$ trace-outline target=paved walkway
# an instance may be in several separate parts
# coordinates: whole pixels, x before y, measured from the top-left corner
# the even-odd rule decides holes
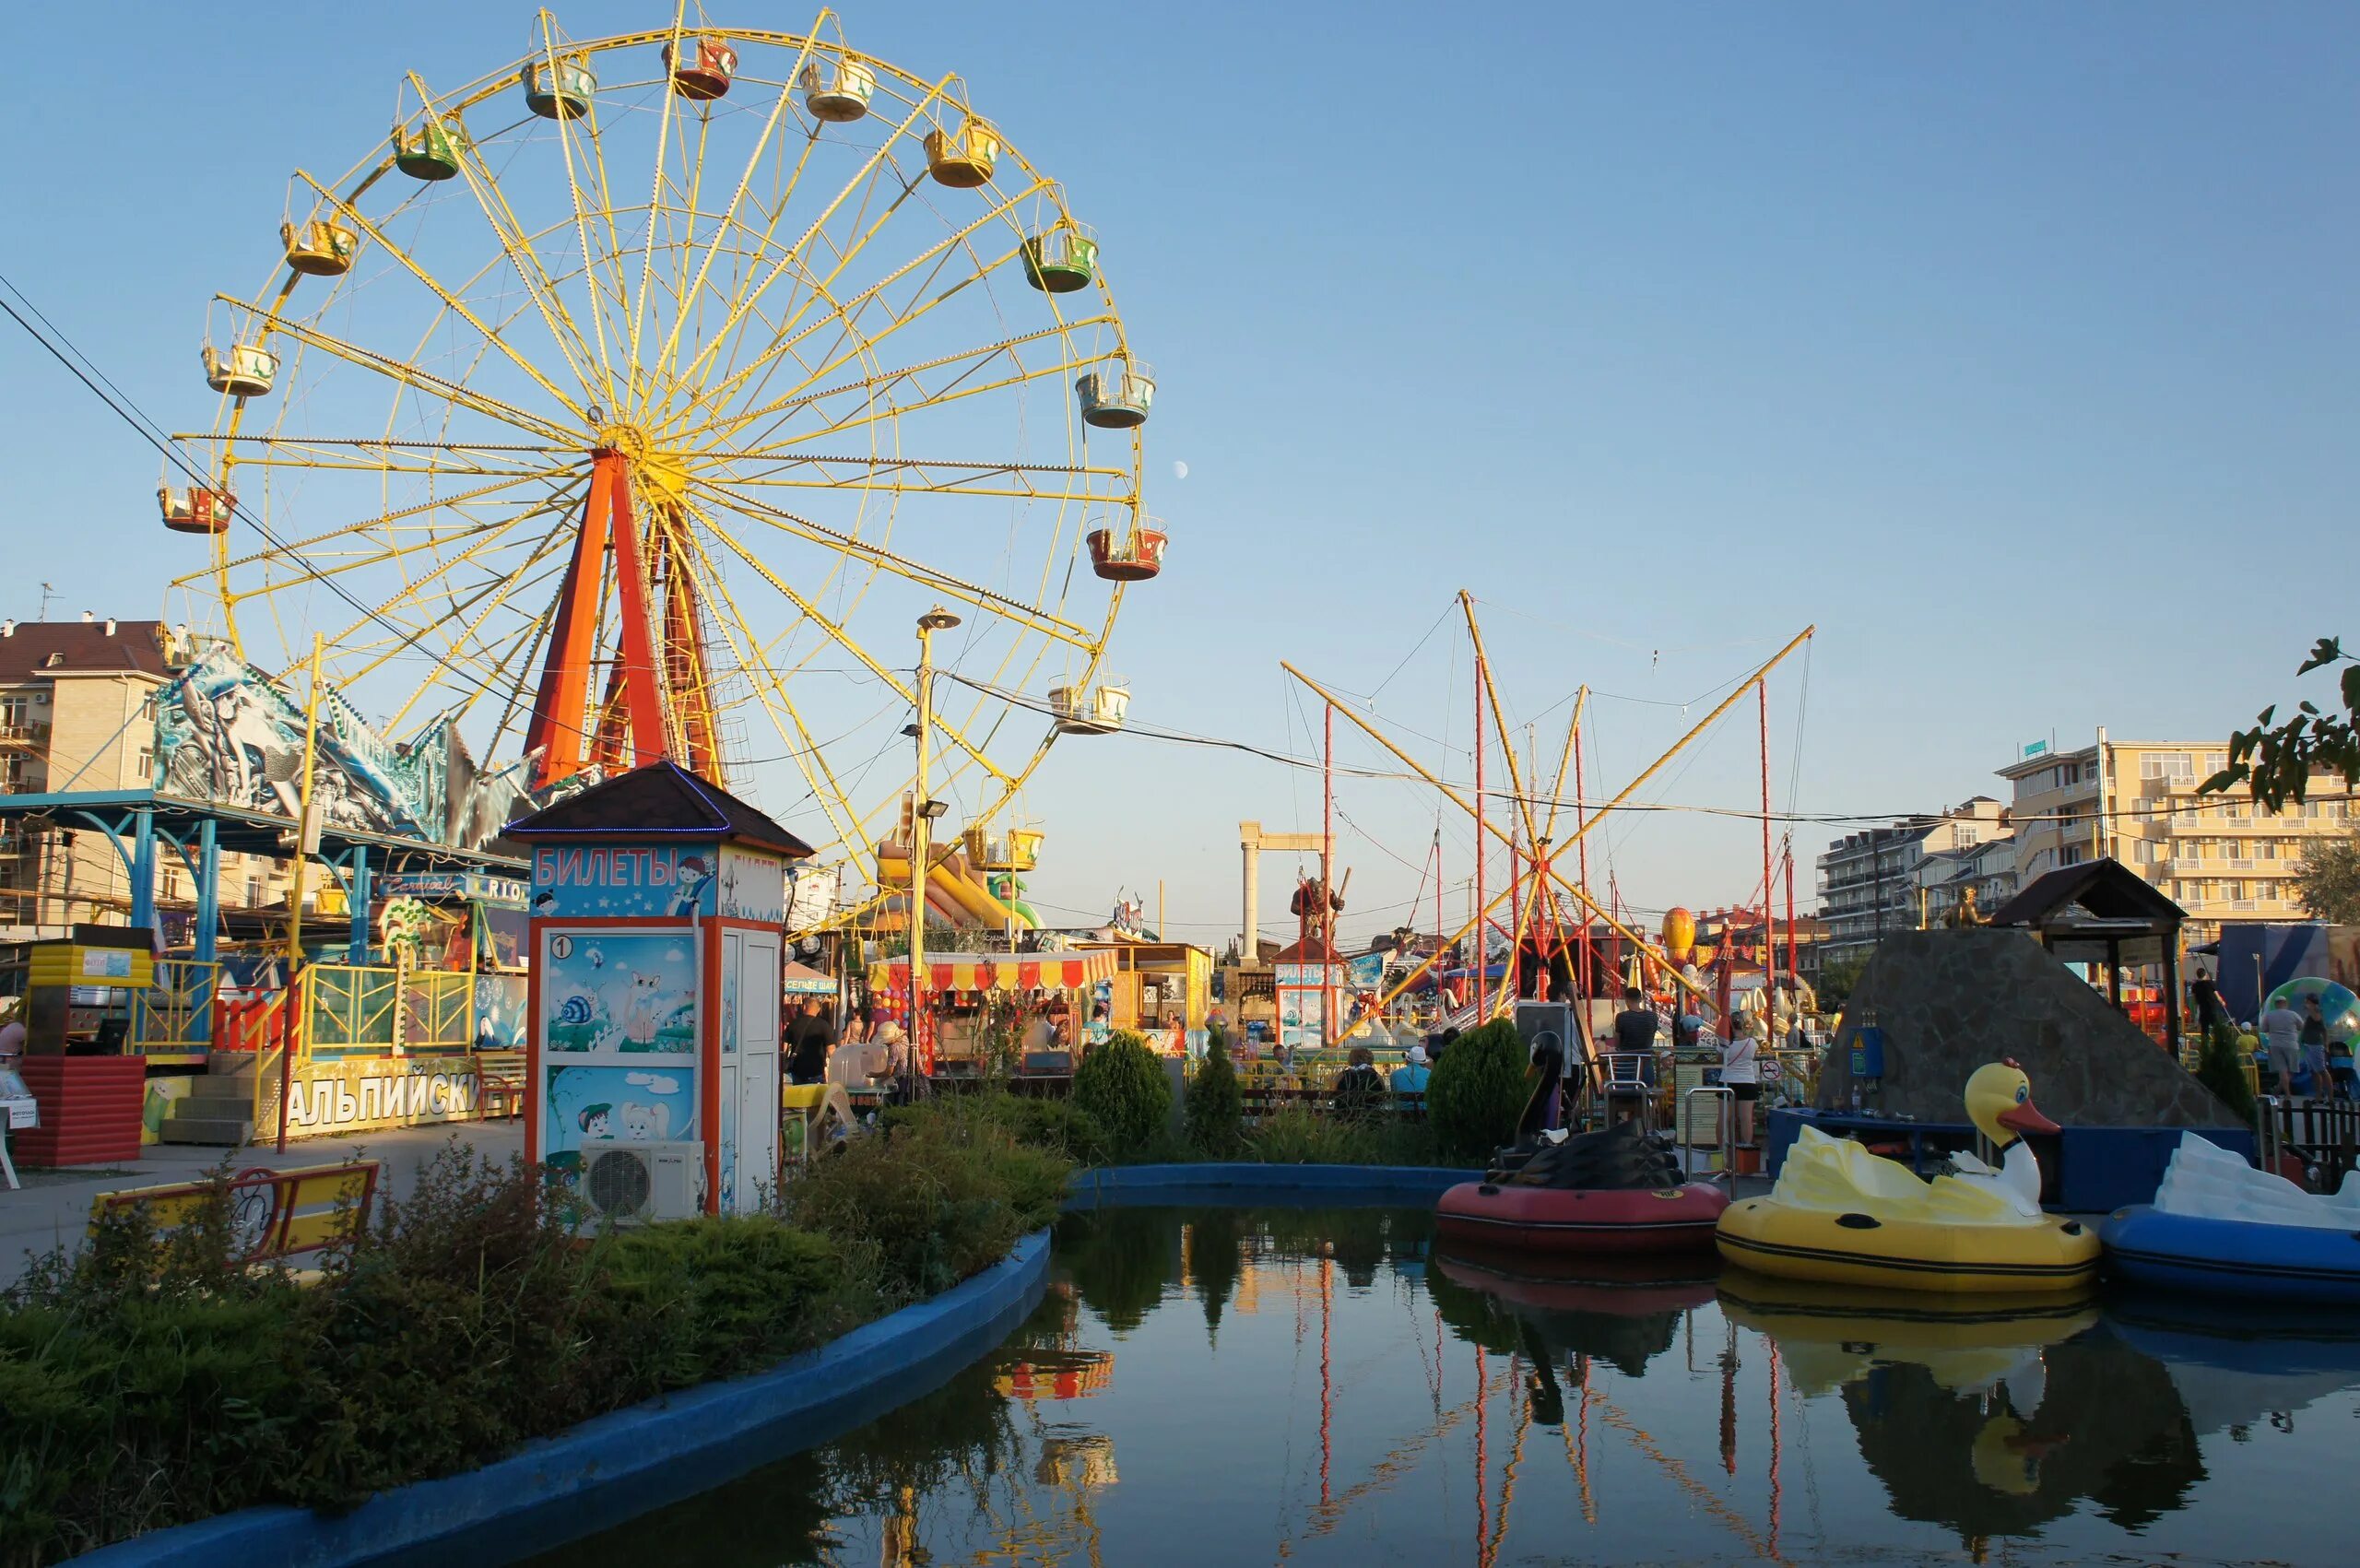
[[[79,1240],[85,1232],[93,1197],[103,1192],[199,1179],[226,1157],[236,1171],[262,1165],[282,1170],[335,1162],[360,1154],[384,1161],[384,1187],[398,1197],[409,1192],[422,1165],[455,1135],[482,1155],[500,1161],[523,1151],[523,1124],[519,1119],[381,1131],[358,1137],[306,1138],[291,1142],[283,1157],[269,1143],[235,1150],[179,1145],[147,1145],[136,1163],[56,1171],[19,1171],[25,1188],[11,1192],[0,1182],[0,1289],[17,1282],[30,1255]]]

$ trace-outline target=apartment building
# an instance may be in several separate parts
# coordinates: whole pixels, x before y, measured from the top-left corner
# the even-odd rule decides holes
[[[2009,810],[1994,798],[1980,796],[1938,813],[1915,816],[1855,832],[1833,843],[1818,860],[1817,893],[1827,934],[1819,952],[1823,963],[1868,953],[1886,933],[1918,927],[1921,867],[1929,855],[1947,855],[2009,837]]]
[[[170,676],[171,635],[161,622],[85,617],[71,622],[0,622],[0,796],[146,788],[153,777],[154,701]],[[131,885],[121,857],[106,834],[65,821],[0,821],[0,937],[65,935],[73,923],[120,923],[128,918]],[[288,878],[278,863],[254,856],[223,855],[220,900],[224,908],[259,908],[285,898]],[[159,913],[185,920],[193,914],[196,890],[188,868],[169,854],[159,858]]]
[[[2310,800],[2272,814],[2259,808],[2243,786],[2224,796],[2199,796],[2199,785],[2226,763],[2222,741],[2112,741],[2100,730],[2094,745],[2066,752],[2038,751],[1998,771],[2013,788],[2011,814],[2016,829],[2016,876],[2022,885],[2050,870],[2110,855],[2187,909],[2186,941],[2194,946],[2215,938],[2222,921],[2297,921],[2307,918],[2295,895],[2293,874],[2316,843],[2351,831],[2354,822],[2341,777],[2319,775]]]
[[[1979,843],[1926,855],[1918,869],[1918,912],[1925,925],[1943,925],[1972,890],[1976,910],[1986,917],[2016,892],[2020,886],[2016,867],[2016,848],[2013,833],[2005,833]]]

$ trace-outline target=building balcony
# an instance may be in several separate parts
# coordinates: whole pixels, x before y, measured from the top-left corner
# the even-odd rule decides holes
[[[52,725],[45,721],[0,723],[0,749],[32,749],[46,746],[51,737]]]

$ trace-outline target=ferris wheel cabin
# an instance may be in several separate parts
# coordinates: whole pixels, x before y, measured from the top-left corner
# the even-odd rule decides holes
[[[1094,573],[1102,579],[1119,582],[1149,581],[1160,573],[1169,535],[1152,518],[1142,522],[1118,539],[1111,528],[1099,528],[1086,535]]]
[[[463,133],[454,125],[429,118],[414,130],[396,124],[391,135],[395,167],[406,175],[424,182],[449,180],[459,172],[458,148]]]
[[[299,224],[289,222],[281,224],[280,234],[287,265],[295,271],[309,276],[336,277],[348,272],[358,247],[358,236],[352,229],[329,221],[313,220]]]
[[[1148,365],[1127,362],[1109,371],[1093,371],[1080,377],[1075,383],[1084,423],[1097,428],[1118,429],[1134,428],[1147,423],[1156,385]]]
[[[597,88],[596,78],[586,61],[579,55],[560,57],[552,64],[546,59],[526,65],[522,78],[527,109],[533,114],[545,119],[565,120],[586,115]]]
[[[1118,678],[1094,688],[1074,685],[1053,687],[1047,695],[1056,733],[1071,735],[1092,735],[1118,733],[1123,726],[1131,695],[1127,684]]]
[[[974,188],[990,182],[1002,145],[999,136],[988,124],[971,115],[962,120],[955,133],[938,127],[927,135],[924,144],[930,176],[938,183],[952,188]]]
[[[1098,245],[1094,236],[1078,225],[1061,223],[1048,230],[1026,237],[1021,249],[1026,279],[1033,288],[1051,293],[1073,292],[1088,286],[1093,277]]]
[[[175,487],[160,486],[158,494],[162,521],[167,529],[176,532],[203,535],[226,534],[236,504],[234,496],[228,489],[202,487]]]
[[[859,62],[817,55],[803,64],[796,78],[807,112],[818,122],[844,124],[859,120],[867,115],[877,81],[873,70]]]
[[[1044,833],[1039,828],[1009,828],[1004,834],[993,835],[983,826],[969,826],[962,835],[968,860],[983,871],[1025,873],[1034,869]]]
[[[208,342],[201,351],[206,383],[213,391],[242,398],[266,395],[272,389],[279,366],[278,357],[256,344],[235,344],[226,351],[218,350]]]
[[[663,50],[666,65],[677,91],[683,97],[695,101],[709,101],[723,97],[728,90],[739,64],[737,51],[723,38],[713,34],[680,41],[680,47],[676,56],[674,44],[667,41]]]

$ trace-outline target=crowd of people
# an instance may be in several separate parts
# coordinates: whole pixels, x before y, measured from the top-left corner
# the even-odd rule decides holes
[[[2360,1084],[2355,1084],[2354,1053],[2351,1040],[2332,1038],[2319,995],[2307,995],[2295,1006],[2283,994],[2273,997],[2256,1022],[2231,1022],[2217,985],[2207,973],[2200,969],[2189,990],[2196,1007],[2199,1028],[2206,1036],[2231,1038],[2239,1053],[2257,1064],[2261,1091],[2281,1096],[2351,1101],[2360,1098]]]

